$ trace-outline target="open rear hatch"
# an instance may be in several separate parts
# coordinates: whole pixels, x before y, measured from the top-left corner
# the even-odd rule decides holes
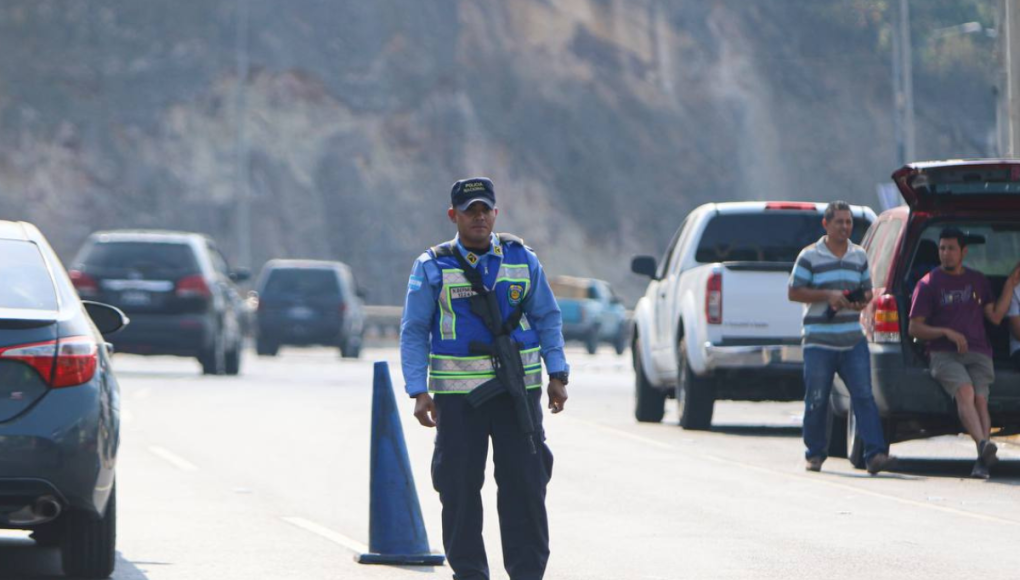
[[[894,172],[892,177],[909,207],[916,211],[951,211],[970,210],[1015,211],[1020,210],[1020,160],[983,159],[979,160],[955,160],[911,163]]]

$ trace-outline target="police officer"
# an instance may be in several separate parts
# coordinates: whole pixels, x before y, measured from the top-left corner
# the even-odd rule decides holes
[[[407,394],[415,399],[415,416],[423,426],[438,428],[432,464],[432,482],[441,499],[444,549],[456,580],[482,580],[490,577],[482,536],[482,506],[481,495],[490,437],[492,441],[504,566],[512,580],[537,580],[543,578],[549,554],[545,493],[554,462],[541,427],[541,355],[549,372],[548,406],[553,414],[563,410],[567,397],[568,368],[563,351],[561,314],[536,255],[516,236],[492,233],[498,212],[492,180],[481,177],[459,180],[452,187],[448,218],[457,226],[458,236],[423,253],[413,264],[401,327],[401,359]],[[494,342],[491,322],[501,323],[514,342],[514,355],[521,358],[524,379],[517,406],[508,389],[477,406],[469,393],[493,384],[499,359],[479,349]],[[502,320],[483,319],[471,305],[472,297],[489,293],[494,293]],[[523,414],[533,418],[534,432],[527,433]]]

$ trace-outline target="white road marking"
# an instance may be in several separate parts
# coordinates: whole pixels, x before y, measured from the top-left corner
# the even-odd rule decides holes
[[[128,409],[121,408],[120,413],[120,420],[122,424],[128,424],[132,423],[134,419],[134,415]]]
[[[282,520],[347,548],[357,554],[365,554],[369,552],[369,547],[330,529],[305,519],[296,517],[281,517]]]
[[[161,447],[155,446],[149,446],[149,451],[183,471],[197,471],[198,467],[177,455]]]

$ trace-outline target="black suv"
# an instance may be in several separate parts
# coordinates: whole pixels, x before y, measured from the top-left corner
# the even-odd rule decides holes
[[[118,384],[111,367],[102,332],[115,332],[127,322],[122,312],[103,304],[81,302],[60,262],[40,232],[28,223],[0,221],[0,529],[28,529],[39,545],[60,547],[63,569],[68,575],[102,579],[110,575],[115,565],[116,521],[116,466],[119,444],[119,405]]]
[[[365,318],[362,295],[348,266],[340,262],[308,260],[272,260],[263,267],[257,286],[257,352],[261,355],[274,356],[281,345],[321,345],[338,347],[344,357],[357,358],[361,351]]]
[[[908,336],[909,314],[914,287],[923,276],[939,265],[937,245],[940,229],[952,225],[970,234],[969,251],[963,265],[986,274],[997,298],[1009,273],[1020,259],[1020,160],[956,160],[909,164],[892,175],[908,206],[884,211],[867,232],[862,244],[867,252],[872,272],[875,299],[861,315],[871,354],[873,390],[889,443],[961,432],[955,404],[931,376],[923,343]],[[1020,375],[1010,361],[1008,321],[996,327],[985,321],[992,348],[996,377],[990,393],[989,408],[994,427],[1000,427],[999,435],[1020,432]],[[848,455],[858,469],[864,466],[862,441],[857,437],[847,389],[837,377],[832,400],[836,420],[830,436],[830,455]]]
[[[196,233],[161,231],[122,230],[93,233],[86,241],[74,260],[70,276],[81,298],[104,302],[120,308],[132,318],[132,324],[112,341],[118,352],[197,357],[205,374],[238,374],[243,350],[246,305],[235,283],[249,278],[247,270],[230,270],[225,259],[210,237]]]

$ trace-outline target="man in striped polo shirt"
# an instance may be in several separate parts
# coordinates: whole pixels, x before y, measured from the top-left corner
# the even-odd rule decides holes
[[[869,350],[860,325],[860,312],[872,298],[872,287],[866,251],[849,240],[853,225],[851,208],[845,201],[834,201],[827,206],[822,222],[827,234],[817,242],[803,249],[797,259],[789,281],[788,297],[792,301],[804,303],[803,334],[805,401],[803,436],[806,447],[806,470],[818,472],[827,456],[829,399],[835,374],[839,373],[849,391],[859,434],[864,443],[864,453],[867,470],[872,475],[890,468],[895,460],[888,455],[877,408],[872,393]]]

